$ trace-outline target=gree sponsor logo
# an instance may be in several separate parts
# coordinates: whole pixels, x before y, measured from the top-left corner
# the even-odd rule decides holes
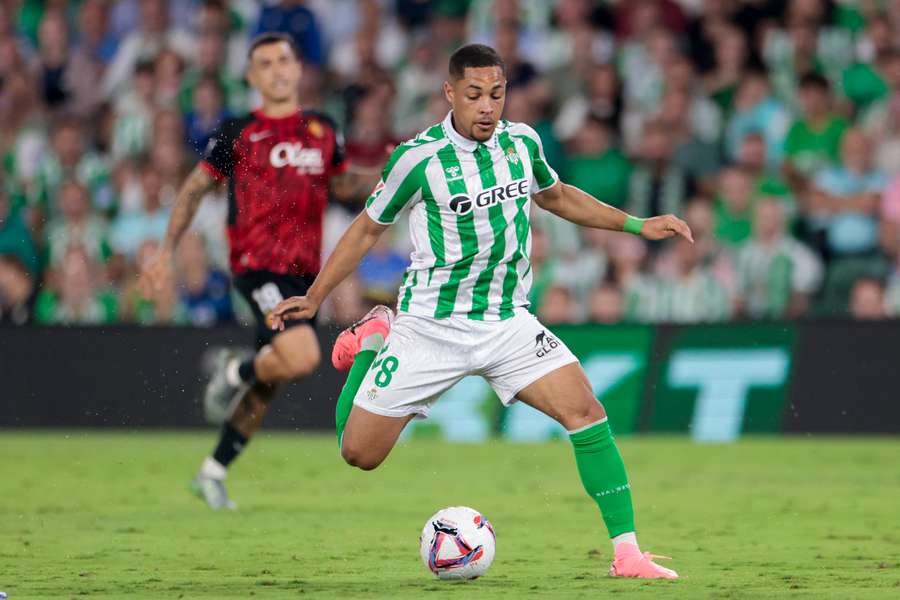
[[[459,215],[467,214],[475,208],[484,209],[505,201],[525,196],[528,192],[528,179],[521,178],[508,184],[492,186],[483,190],[473,198],[464,194],[455,195],[450,200],[449,206],[452,211]]]

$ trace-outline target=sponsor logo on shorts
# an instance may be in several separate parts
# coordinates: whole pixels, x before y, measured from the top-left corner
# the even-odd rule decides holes
[[[547,332],[543,330],[535,336],[536,355],[538,358],[542,358],[560,346],[557,339],[547,333]]]

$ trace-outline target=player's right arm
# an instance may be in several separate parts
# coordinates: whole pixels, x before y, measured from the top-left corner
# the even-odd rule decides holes
[[[167,228],[166,234],[159,252],[142,271],[141,284],[143,293],[148,296],[153,292],[161,290],[173,275],[173,256],[181,237],[190,225],[204,195],[214,188],[217,182],[232,176],[235,162],[234,142],[246,122],[238,119],[231,119],[224,122],[211,138],[201,160],[185,181],[178,193]]]
[[[174,252],[182,236],[190,225],[204,195],[210,191],[216,184],[216,180],[201,166],[197,166],[192,171],[182,186],[178,193],[167,228],[166,234],[159,251],[153,259],[143,268],[141,280],[143,293],[149,296],[153,292],[161,290],[172,276]]]
[[[271,313],[272,329],[283,329],[285,320],[300,319],[310,319],[315,315],[324,299],[347,277],[354,272],[363,258],[389,226],[376,222],[364,210],[353,222],[343,235],[321,271],[305,296],[296,296],[282,301]]]

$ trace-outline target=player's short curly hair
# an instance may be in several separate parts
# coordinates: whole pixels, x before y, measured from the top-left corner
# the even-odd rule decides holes
[[[505,75],[506,72],[505,63],[496,50],[488,46],[481,44],[469,44],[457,49],[451,56],[449,60],[449,74],[452,79],[457,80],[462,79],[466,68],[473,68],[499,66]]]

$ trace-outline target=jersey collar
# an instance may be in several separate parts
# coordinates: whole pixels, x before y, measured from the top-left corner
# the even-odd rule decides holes
[[[447,115],[441,124],[444,134],[454,145],[467,152],[475,152],[480,143],[465,137],[458,133],[454,127],[452,121],[452,109]],[[499,122],[491,137],[482,144],[492,149],[497,147],[498,143],[498,133],[501,128],[501,122]]]
[[[296,111],[287,115],[280,117],[272,117],[267,115],[259,108],[253,111],[253,115],[259,120],[274,121],[286,121],[299,118],[302,114],[302,108],[298,108]]]

